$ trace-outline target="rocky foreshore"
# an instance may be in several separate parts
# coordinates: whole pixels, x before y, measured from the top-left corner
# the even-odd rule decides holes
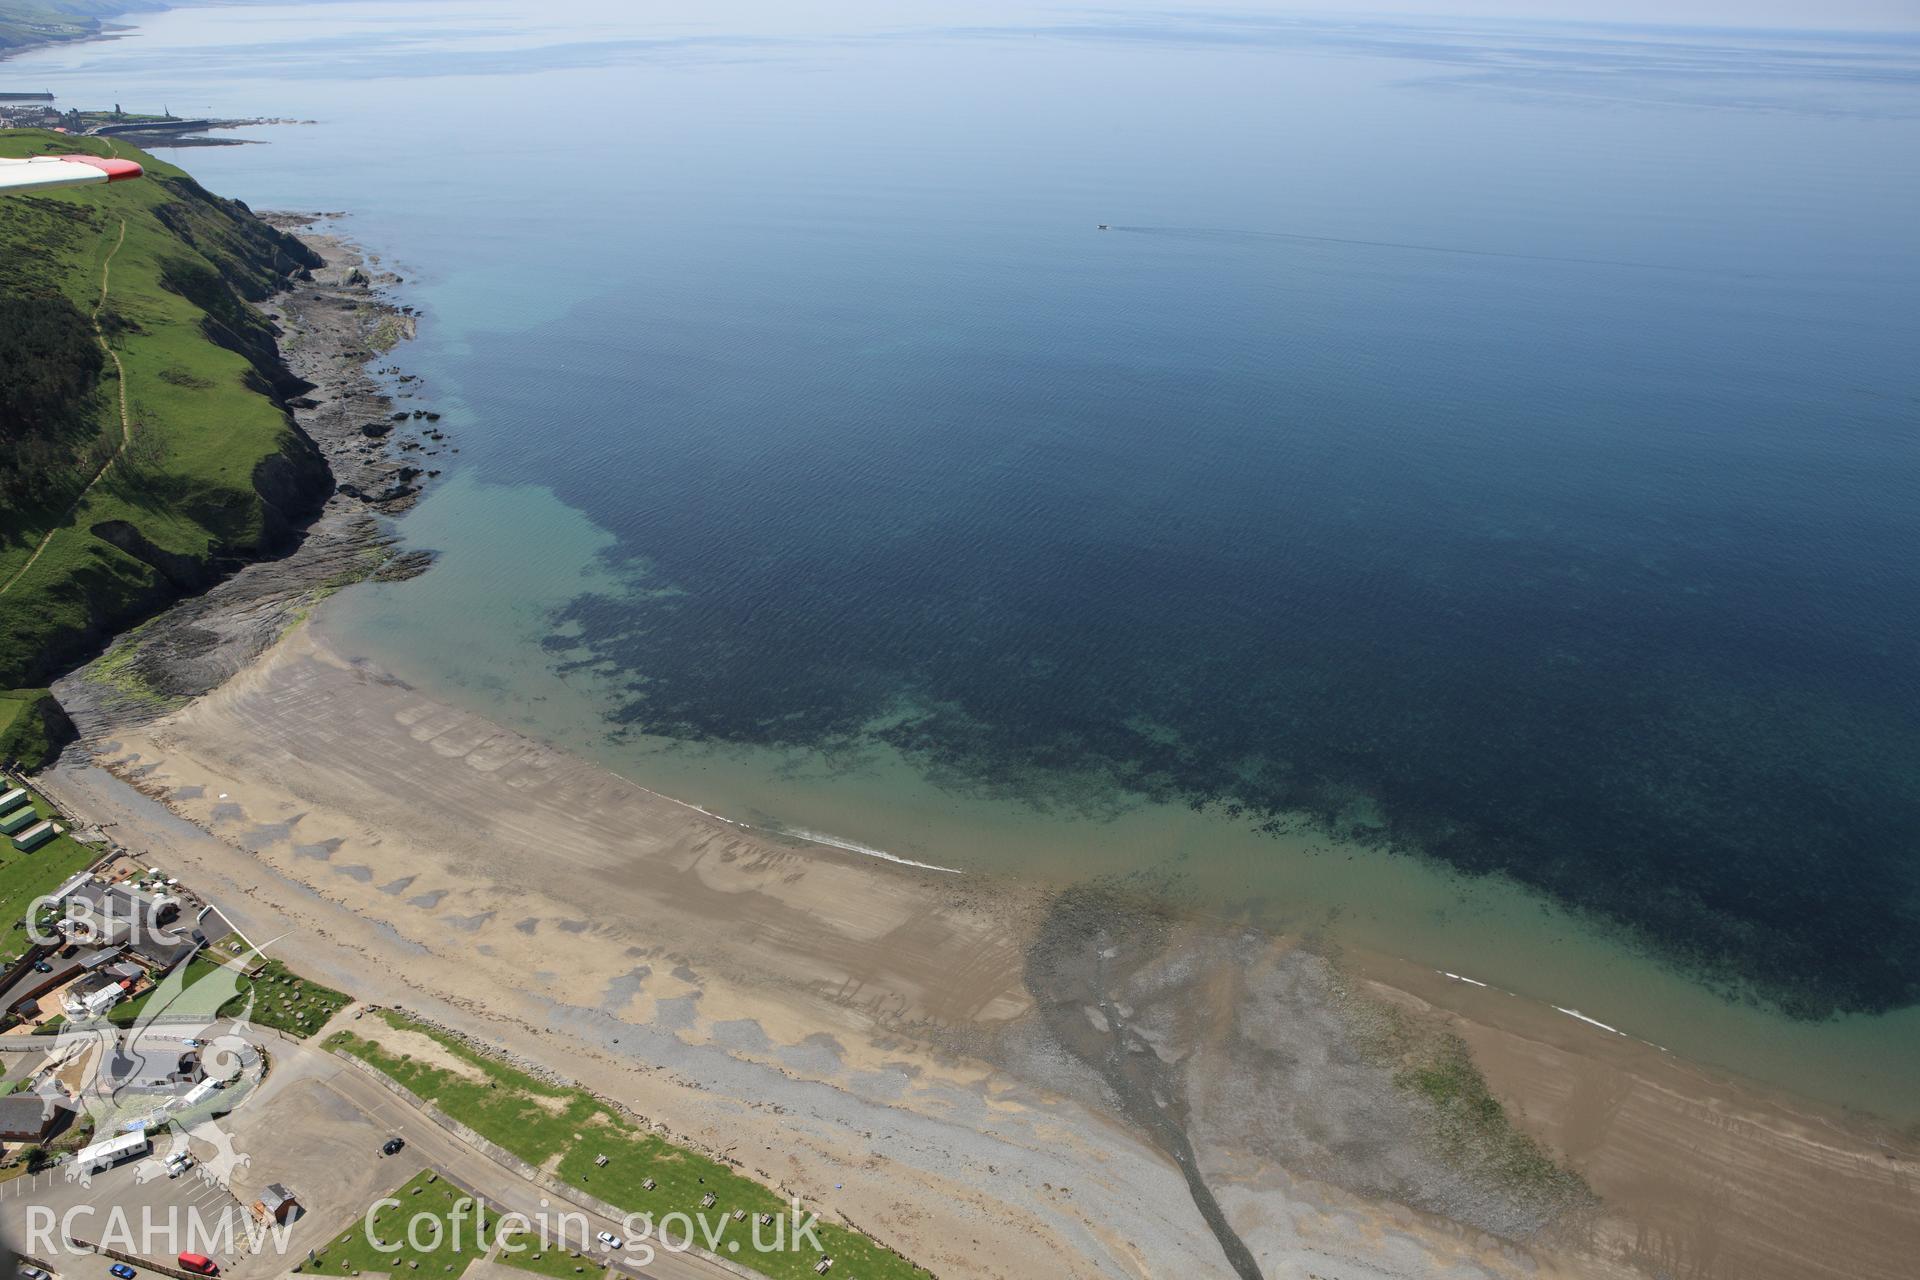
[[[391,295],[401,278],[378,267],[360,247],[327,226],[336,215],[269,213],[262,220],[297,235],[322,261],[260,308],[274,326],[285,376],[305,389],[285,400],[289,412],[331,472],[332,492],[288,555],[254,563],[120,637],[101,657],[55,682],[56,697],[83,734],[150,720],[214,688],[250,663],[317,600],[353,580],[408,577],[426,567],[426,555],[398,553],[381,518],[402,513],[418,500],[422,484],[439,474],[430,461],[451,448],[437,412],[395,403],[416,393],[417,378],[374,366],[380,356],[415,333],[417,314]]]

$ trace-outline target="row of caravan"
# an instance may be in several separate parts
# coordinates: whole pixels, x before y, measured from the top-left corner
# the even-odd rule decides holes
[[[52,818],[41,818],[27,790],[0,775],[0,834],[10,837],[14,848],[23,851],[31,851],[50,841],[63,830]]]

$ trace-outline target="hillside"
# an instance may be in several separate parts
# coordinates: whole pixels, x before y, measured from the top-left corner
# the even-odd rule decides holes
[[[64,13],[47,4],[17,3],[0,0],[0,54],[53,41],[79,39],[98,32],[99,24],[96,20]]]
[[[137,11],[164,8],[158,0],[0,0],[0,56],[35,45],[58,41],[80,39],[100,34],[103,29],[102,19]]]
[[[140,160],[148,172],[143,181],[0,201],[0,509],[0,755],[32,759],[36,740],[48,735],[47,704],[33,695],[49,678],[94,654],[112,634],[185,594],[202,590],[238,564],[283,549],[332,488],[320,454],[287,415],[282,398],[302,388],[281,366],[272,328],[252,305],[319,261],[301,243],[254,218],[244,205],[211,195],[179,169],[119,143],[114,153]],[[0,131],[0,156],[85,148],[105,155],[113,143],[33,131]]]

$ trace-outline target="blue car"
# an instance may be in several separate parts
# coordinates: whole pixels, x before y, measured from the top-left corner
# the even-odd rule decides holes
[[[137,1274],[134,1268],[124,1263],[114,1263],[109,1269],[111,1275],[120,1280],[134,1280]]]

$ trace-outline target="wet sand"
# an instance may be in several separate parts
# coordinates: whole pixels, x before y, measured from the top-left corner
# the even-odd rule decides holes
[[[1175,1163],[1134,1123],[1107,1084],[1049,1034],[1028,987],[1027,957],[1050,906],[1041,891],[1005,881],[916,870],[732,826],[421,694],[329,645],[323,612],[217,690],[149,725],[106,731],[93,742],[104,771],[65,761],[50,784],[62,800],[205,889],[292,964],[367,999],[407,1007],[570,1077],[844,1217],[945,1276],[1191,1276],[1229,1273]],[[1226,1218],[1268,1276],[1690,1275],[1734,1277],[1901,1276],[1920,1247],[1919,1165],[1888,1135],[1715,1076],[1527,1002],[1465,987],[1383,957],[1318,956],[1281,937],[1211,938],[1184,931],[1153,962],[1160,986],[1142,996],[1141,1036],[1162,1059],[1201,1172]],[[1370,1121],[1393,1099],[1354,1057],[1329,993],[1347,986],[1461,1034],[1515,1120],[1589,1181],[1600,1205],[1502,1234],[1514,1214],[1409,1149],[1415,1136]],[[1153,1022],[1154,999],[1180,1015]]]
[[[1554,1008],[1450,981],[1446,976],[1384,956],[1355,957],[1353,967],[1374,994],[1416,1009],[1447,1008],[1447,1024],[1464,1038],[1497,1097],[1543,1144],[1588,1181],[1606,1210],[1592,1225],[1588,1246],[1652,1276],[1796,1277],[1909,1275],[1920,1250],[1920,1146],[1915,1134],[1864,1116],[1846,1114],[1696,1064],[1639,1041],[1576,1024]]]

